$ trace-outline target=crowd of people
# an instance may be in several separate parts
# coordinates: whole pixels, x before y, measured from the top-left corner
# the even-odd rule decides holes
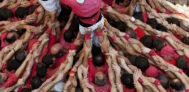
[[[189,92],[189,12],[189,7],[186,5],[173,4],[165,0],[0,0],[0,92]]]

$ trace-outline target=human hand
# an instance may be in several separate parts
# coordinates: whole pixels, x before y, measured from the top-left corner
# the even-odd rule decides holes
[[[117,73],[119,75],[121,75],[121,69],[119,65],[118,66],[117,62],[114,62],[112,66],[112,67],[116,74]]]
[[[37,15],[32,14],[30,15],[29,15],[26,17],[24,21],[26,24],[33,23],[37,20]]]

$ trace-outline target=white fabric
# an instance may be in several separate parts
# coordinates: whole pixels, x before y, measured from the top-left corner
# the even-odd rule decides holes
[[[39,0],[39,2],[43,7],[46,11],[52,12],[56,12],[60,13],[61,11],[60,1],[58,0],[49,0],[45,1]]]
[[[62,92],[64,84],[61,80],[60,82],[56,83],[53,88],[53,91],[60,92]]]
[[[75,0],[78,2],[76,3],[83,4],[84,2],[84,0]]]
[[[135,12],[136,10],[137,13],[141,11],[140,8],[139,4],[138,3],[137,1]]]
[[[134,22],[136,19],[133,17],[131,17],[131,21]]]

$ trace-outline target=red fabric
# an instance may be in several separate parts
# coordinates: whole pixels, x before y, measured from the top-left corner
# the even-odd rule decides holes
[[[176,33],[178,32],[174,32],[173,34],[177,39],[181,40],[183,38],[181,36]]]
[[[16,12],[17,7],[15,7],[11,9],[13,14],[17,13]]]
[[[141,39],[145,34],[145,32],[139,27],[138,26],[135,30],[136,33],[139,39]]]
[[[134,88],[128,88],[123,85],[123,92],[136,92],[136,89]]]
[[[98,37],[103,35],[103,31],[101,30],[97,31],[95,33]]]
[[[31,88],[30,83],[30,82],[33,76],[34,77],[36,74],[37,63],[35,61],[31,70],[31,72],[27,80],[26,79],[26,83],[25,83],[28,88]]]
[[[6,37],[6,36],[8,32],[5,32],[1,34],[1,48],[3,48],[7,46],[8,45],[10,44],[8,42],[7,44]]]
[[[54,65],[53,63],[53,68],[56,68],[60,66],[61,64],[62,63],[66,60],[67,56],[67,54],[61,57],[56,59]]]
[[[38,15],[39,14],[38,9],[37,7],[34,12],[34,14]]]
[[[91,34],[85,34],[85,40],[90,40],[91,38]]]
[[[144,81],[140,78],[138,78],[138,82],[142,84],[143,82]]]
[[[63,45],[64,49],[68,51],[70,48],[72,44],[73,43],[69,43],[64,40],[64,32],[67,31],[63,28],[62,32],[61,33],[60,43]]]
[[[172,46],[168,45],[166,46],[165,46],[161,49],[160,54],[162,57],[170,57],[174,59],[177,59],[178,57],[178,55]]]
[[[171,64],[176,66],[176,60],[173,59],[169,60],[164,59],[165,61]]]
[[[91,83],[94,87],[96,92],[110,92],[110,86],[111,86],[109,82],[107,82],[106,85],[102,86],[98,86],[92,83]]]
[[[49,28],[47,28],[46,33],[49,34],[51,33],[51,29]]]
[[[186,89],[186,92],[189,92],[189,89]]]
[[[31,39],[29,42],[28,46],[27,51],[30,51],[31,50],[33,45],[37,42],[38,42],[38,39]]]
[[[152,49],[149,53],[150,56],[156,56],[158,54],[153,50]]]
[[[126,33],[124,37],[127,41],[128,40],[130,39],[130,35]]]
[[[12,74],[5,83],[4,86],[5,88],[9,87],[13,85],[17,82],[18,79],[16,75],[14,74]]]
[[[156,79],[154,83],[157,88],[160,84],[160,81]]]
[[[84,17],[90,17],[96,13],[98,12],[98,14],[92,18],[88,19],[84,19],[84,20],[81,19],[82,22],[88,24],[95,24],[97,21],[100,15],[100,11],[101,5],[102,0],[85,0],[83,4],[80,4],[76,1],[78,0],[61,0],[61,2],[71,7],[73,11],[77,16]]]
[[[77,46],[73,43],[72,42],[71,47],[70,49],[73,50],[77,50]]]
[[[32,6],[34,1],[35,0],[30,0],[30,6]]]
[[[167,14],[171,14],[171,11],[170,11],[166,9],[165,13]]]
[[[116,40],[116,36],[114,35],[111,37],[113,42],[117,41]]]
[[[104,2],[110,6],[112,6],[112,4],[114,0],[103,0],[103,2]]]
[[[159,13],[160,13],[160,11],[156,6],[155,8],[156,12]]]
[[[148,16],[146,12],[142,14],[145,24],[146,23],[148,19]]]
[[[4,65],[3,63],[2,68],[2,69],[0,70],[5,71],[7,67],[5,63]]]
[[[144,73],[146,76],[151,77],[157,78],[158,76],[161,72],[159,69],[154,66],[150,65],[146,71]]]
[[[56,35],[50,34],[50,38],[48,47],[49,51],[56,42]]]

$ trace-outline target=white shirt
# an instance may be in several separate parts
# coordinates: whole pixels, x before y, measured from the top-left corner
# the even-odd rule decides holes
[[[46,0],[48,1],[39,0],[39,2],[43,7],[46,11],[53,12],[55,11],[56,12],[60,13],[61,11],[60,1],[58,0]]]

